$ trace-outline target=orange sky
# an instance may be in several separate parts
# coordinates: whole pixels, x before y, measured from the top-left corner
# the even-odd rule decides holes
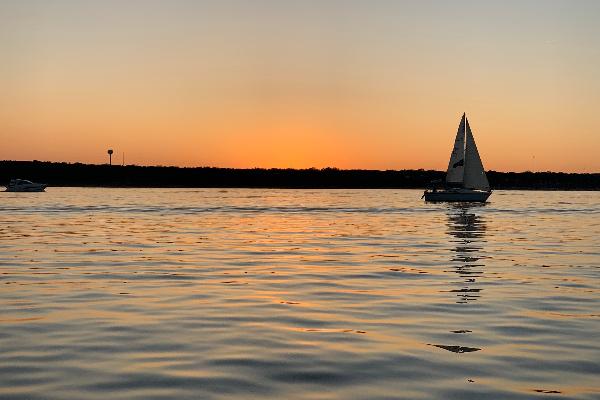
[[[461,114],[466,110],[486,169],[600,172],[600,23],[600,1],[446,2],[332,1],[168,1],[6,1],[0,2],[0,89],[0,159],[44,160],[98,163],[107,162],[106,148],[112,147],[119,162],[125,151],[126,163],[192,166],[257,167],[322,167],[390,169],[408,168],[445,169]]]

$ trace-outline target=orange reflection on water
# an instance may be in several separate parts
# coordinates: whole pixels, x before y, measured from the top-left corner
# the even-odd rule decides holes
[[[31,374],[27,387],[18,383],[23,369],[2,370],[14,383],[0,394],[30,393],[46,388],[48,380],[58,387],[96,388],[97,393],[133,393],[142,397],[155,393],[185,397],[191,393],[246,398],[250,387],[263,397],[273,393],[286,398],[300,390],[301,397],[318,397],[325,392],[344,397],[394,396],[400,385],[417,398],[435,393],[452,393],[457,387],[466,392],[531,397],[538,390],[556,390],[576,398],[595,394],[595,343],[590,335],[597,323],[594,243],[600,227],[592,221],[582,230],[581,217],[597,214],[597,194],[543,192],[534,203],[528,192],[494,192],[491,203],[479,206],[422,203],[419,191],[393,190],[111,189],[51,188],[39,197],[5,193],[0,208],[2,330],[0,340],[3,357],[29,369],[39,364],[53,374]],[[70,368],[84,371],[76,377]]]

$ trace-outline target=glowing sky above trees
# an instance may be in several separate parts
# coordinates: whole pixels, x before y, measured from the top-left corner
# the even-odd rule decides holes
[[[460,116],[466,110],[486,169],[513,170],[600,171],[600,1],[459,1],[455,2],[401,1],[43,1],[5,0],[0,3],[0,140],[0,159],[107,162],[106,149],[115,148],[114,160],[120,161],[124,151],[127,163],[193,166],[265,167],[416,168],[445,169]]]

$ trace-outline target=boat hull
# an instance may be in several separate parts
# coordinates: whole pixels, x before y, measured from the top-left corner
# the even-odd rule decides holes
[[[456,191],[450,190],[440,190],[436,191],[425,191],[424,194],[425,201],[432,202],[486,202],[490,195],[491,195],[491,191],[465,190]]]
[[[10,185],[6,187],[6,192],[44,192],[47,185],[43,184],[33,184],[35,185],[19,186],[12,186]]]

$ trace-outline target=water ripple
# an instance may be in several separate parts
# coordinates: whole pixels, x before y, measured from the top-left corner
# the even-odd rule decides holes
[[[298,399],[528,399],[533,398],[590,399],[599,397],[600,349],[595,333],[600,331],[600,274],[598,242],[600,235],[600,193],[584,192],[497,192],[486,205],[423,204],[418,190],[127,189],[51,188],[39,197],[3,193],[0,208],[0,399],[254,399],[275,398]]]

